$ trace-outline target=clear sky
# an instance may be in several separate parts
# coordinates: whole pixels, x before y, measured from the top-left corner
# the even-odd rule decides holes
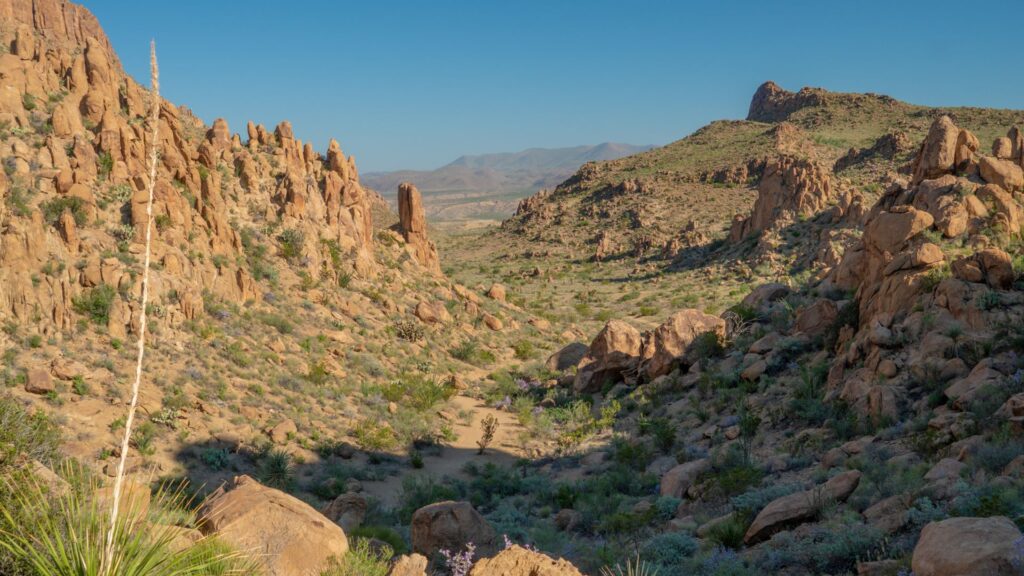
[[[878,92],[919,104],[1023,108],[1024,100],[1019,26],[1024,16],[1024,2],[1010,0],[989,2],[820,0],[777,2],[766,0],[651,1],[569,0],[361,0],[247,0],[80,0],[98,16],[128,72],[137,78],[146,78],[149,38],[157,39],[163,94],[175,103],[188,105],[206,122],[225,116],[232,130],[240,133],[249,119],[272,126],[282,119],[292,120],[297,136],[323,150],[330,136],[338,139],[346,153],[355,153],[361,171],[437,168],[461,155],[617,141],[635,144],[665,144],[717,118],[744,118],[752,91],[768,78],[793,91],[808,84],[839,91]]]

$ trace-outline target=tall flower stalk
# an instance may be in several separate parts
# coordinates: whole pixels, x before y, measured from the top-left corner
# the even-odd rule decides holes
[[[159,114],[160,110],[159,75],[155,45],[155,41],[151,41],[151,61],[150,136],[148,144],[149,152],[149,178],[147,186],[146,224],[145,231],[145,250],[142,280],[142,293],[140,311],[140,327],[137,342],[137,361],[134,381],[132,385],[131,396],[125,423],[118,464],[113,487],[110,521],[107,533],[103,566],[105,571],[111,568],[114,552],[115,530],[120,507],[127,459],[134,419],[137,409],[145,349],[145,340],[147,324],[146,310],[148,302],[150,261],[151,257],[151,238],[153,218],[152,212],[154,192],[157,175]]]

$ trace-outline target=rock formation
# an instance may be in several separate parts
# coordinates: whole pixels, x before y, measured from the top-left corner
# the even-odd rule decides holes
[[[426,219],[420,192],[412,183],[403,183],[399,186],[398,195],[399,217],[400,217],[399,228],[402,235],[418,262],[426,268],[436,273],[440,273],[440,266],[435,244],[428,239]]]
[[[729,235],[729,242],[739,242],[753,234],[790,223],[799,217],[808,217],[824,209],[832,199],[833,193],[830,170],[812,161],[783,156],[768,165],[758,186],[758,195],[751,215],[746,218],[737,217],[732,224]]]

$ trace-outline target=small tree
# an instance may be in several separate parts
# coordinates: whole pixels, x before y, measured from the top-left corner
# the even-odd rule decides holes
[[[497,418],[492,414],[488,414],[482,421],[483,434],[481,439],[477,441],[479,448],[478,454],[483,455],[486,448],[493,440],[499,425]]]

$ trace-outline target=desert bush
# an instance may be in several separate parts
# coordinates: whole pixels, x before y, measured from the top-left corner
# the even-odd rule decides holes
[[[303,256],[303,249],[305,242],[305,234],[300,230],[291,228],[282,231],[277,238],[280,245],[280,253],[282,257],[291,262],[295,262]]]
[[[720,546],[731,549],[738,549],[742,547],[744,536],[750,524],[751,518],[744,514],[736,512],[730,518],[715,525],[710,529],[706,538]]]
[[[72,303],[75,310],[80,313],[87,316],[95,323],[99,325],[106,325],[109,320],[109,314],[114,300],[117,296],[116,290],[111,286],[103,284],[84,292],[79,296],[73,298]]]
[[[264,485],[288,492],[294,487],[295,479],[295,468],[292,456],[287,452],[279,448],[266,447],[257,455],[257,463],[256,478]]]
[[[884,536],[879,530],[856,521],[844,520],[840,522],[811,526],[808,532],[798,537],[791,532],[782,534],[770,540],[761,556],[761,567],[773,573],[802,573],[825,574],[856,573],[856,562],[862,559],[875,559],[883,556]]]
[[[396,512],[401,523],[408,524],[411,520],[413,513],[424,506],[437,502],[457,499],[461,496],[453,487],[446,484],[440,484],[431,477],[427,476],[410,476],[403,477],[401,490],[399,494],[399,503],[396,507]]]
[[[425,333],[422,325],[418,322],[414,320],[400,320],[395,323],[394,327],[395,335],[401,339],[410,342],[416,342],[422,339]]]
[[[56,225],[64,212],[69,211],[78,227],[84,226],[87,222],[86,205],[85,201],[78,197],[72,196],[62,196],[43,203],[40,207],[43,213],[45,220],[52,225]]]
[[[399,533],[393,529],[385,526],[361,526],[349,532],[349,537],[371,540],[377,540],[386,543],[395,554],[405,554],[408,550],[408,546]]]
[[[341,560],[335,559],[327,569],[321,573],[321,576],[387,576],[390,569],[390,560],[394,552],[387,547],[379,548],[371,546],[369,540],[359,537],[350,548]]]
[[[681,532],[670,532],[657,535],[646,542],[641,549],[640,557],[658,566],[672,574],[672,570],[678,570],[683,561],[698,550],[698,543],[693,537]]]

